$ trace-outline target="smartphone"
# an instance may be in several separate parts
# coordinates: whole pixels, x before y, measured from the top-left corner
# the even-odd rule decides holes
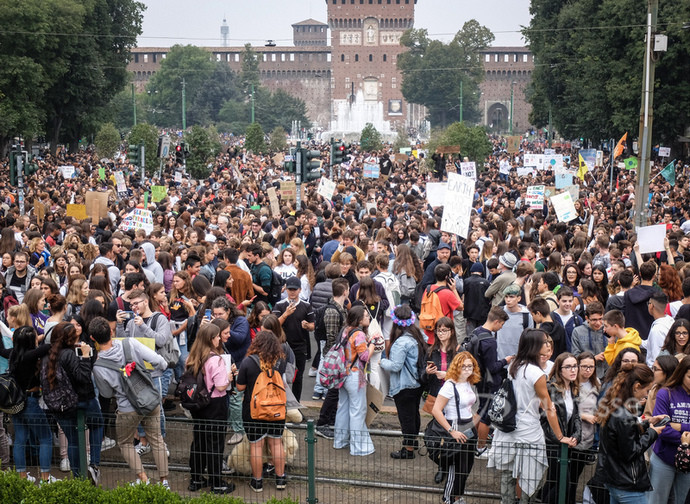
[[[661,427],[666,425],[671,422],[671,418],[669,416],[665,416],[665,417],[655,424],[654,427]]]
[[[465,436],[467,439],[471,439],[475,437],[475,432],[473,428],[471,426],[470,428],[462,432]]]
[[[135,316],[134,312],[132,311],[125,311],[123,312],[126,320],[132,320]]]
[[[206,309],[205,312],[205,318],[211,320],[212,314],[212,310],[210,309]]]
[[[426,361],[427,365],[430,366],[436,367],[436,363],[435,365],[434,361]]]

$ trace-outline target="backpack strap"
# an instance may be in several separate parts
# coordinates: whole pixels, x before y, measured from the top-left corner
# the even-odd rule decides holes
[[[523,322],[522,324],[523,326],[523,330],[528,328],[529,326],[529,313],[527,312],[522,312]]]
[[[125,310],[124,301],[122,297],[121,296],[117,296],[116,298],[116,302],[119,310],[123,311]]]

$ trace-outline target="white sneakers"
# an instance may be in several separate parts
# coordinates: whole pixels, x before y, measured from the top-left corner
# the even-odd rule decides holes
[[[62,458],[60,464],[60,471],[63,472],[69,472],[71,469],[70,463],[68,458]]]

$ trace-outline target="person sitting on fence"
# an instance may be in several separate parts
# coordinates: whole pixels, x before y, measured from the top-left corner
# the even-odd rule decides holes
[[[148,483],[148,477],[143,467],[140,456],[134,448],[133,441],[138,425],[142,423],[147,438],[153,449],[153,457],[157,467],[161,484],[168,489],[168,461],[160,428],[160,400],[148,414],[142,415],[135,410],[124,388],[120,376],[124,371],[117,371],[99,365],[98,361],[102,359],[120,367],[130,364],[125,362],[124,342],[111,340],[111,327],[104,317],[97,317],[89,324],[88,333],[92,340],[98,344],[99,352],[93,371],[95,383],[101,395],[106,398],[115,397],[117,402],[116,428],[118,445],[126,461],[137,477],[136,483]],[[132,359],[136,366],[144,366],[143,361],[150,363],[154,369],[161,372],[167,368],[167,363],[159,354],[132,338],[127,338],[126,341],[132,353]]]

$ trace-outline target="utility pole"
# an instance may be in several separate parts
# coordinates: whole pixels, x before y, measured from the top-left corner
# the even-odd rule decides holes
[[[296,209],[299,210],[301,209],[301,194],[302,172],[302,163],[303,163],[301,147],[301,142],[297,141],[296,145],[295,154],[295,170],[296,192]]]
[[[145,179],[145,145],[143,142],[140,147],[140,155],[141,173],[141,177],[142,185]]]
[[[182,127],[183,131],[186,131],[186,83],[184,78],[183,76],[182,83]]]
[[[132,100],[133,118],[133,126],[136,126],[137,124],[136,102],[135,95],[135,87],[133,83],[131,85]]]
[[[18,195],[20,215],[25,215],[24,188],[23,180],[24,176],[24,161],[22,155],[22,147],[19,143],[17,152],[15,157],[16,161],[17,184],[18,188]]]
[[[251,87],[251,123],[253,124],[255,121],[255,95],[254,97],[255,92],[254,88],[254,84],[252,82]]]
[[[552,148],[552,108],[551,104],[549,104],[549,108],[548,127],[548,148]]]
[[[460,101],[459,105],[460,107],[459,118],[459,122],[462,123],[463,121],[463,82],[461,79],[460,84]]]
[[[513,135],[513,84],[515,84],[515,81],[510,81],[510,127],[509,131],[511,136]]]
[[[653,39],[656,31],[658,8],[658,0],[648,0],[648,4],[644,64],[640,117],[639,136],[640,142],[639,151],[640,161],[638,165],[638,176],[635,203],[635,217],[634,222],[636,228],[647,224],[650,163],[653,114],[653,101],[655,68]]]

